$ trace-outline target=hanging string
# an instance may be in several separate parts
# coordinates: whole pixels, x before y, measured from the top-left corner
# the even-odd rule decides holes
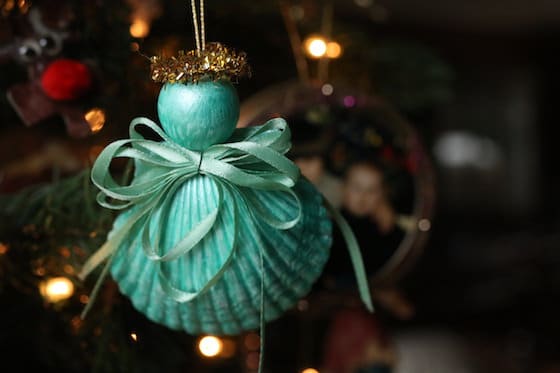
[[[204,4],[204,0],[200,0],[200,13],[201,33],[201,46],[203,52],[205,49],[205,29]]]
[[[198,17],[196,7],[196,0],[191,0],[191,4],[193,21],[195,36],[196,49],[199,54],[201,49],[200,44],[200,37],[199,32]]]
[[[200,56],[200,52],[205,50],[205,42],[206,38],[205,33],[205,18],[204,11],[205,9],[204,4],[204,0],[200,0],[199,11],[197,11],[196,0],[191,0],[191,6],[195,36],[196,50]],[[199,17],[200,19],[200,28],[199,25]]]

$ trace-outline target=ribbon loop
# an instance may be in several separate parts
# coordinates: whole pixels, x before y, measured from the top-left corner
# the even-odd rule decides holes
[[[282,118],[273,119],[258,127],[236,129],[228,142],[211,146],[202,153],[189,150],[177,144],[154,122],[146,118],[135,118],[129,126],[130,139],[114,141],[100,153],[92,168],[91,179],[100,190],[97,199],[102,206],[116,210],[132,208],[132,213],[125,224],[111,233],[107,241],[85,264],[79,276],[84,278],[103,262],[111,259],[133,227],[141,233],[141,245],[145,255],[157,265],[159,278],[163,291],[176,302],[189,302],[211,288],[222,276],[229,266],[236,250],[238,203],[244,203],[255,218],[276,229],[285,230],[294,227],[302,218],[302,203],[293,188],[300,176],[299,168],[284,155],[290,150],[290,129]],[[234,238],[226,258],[200,286],[193,285],[190,289],[180,289],[171,282],[165,273],[164,264],[181,258],[197,248],[217,224],[224,207],[224,192],[232,202],[234,221],[232,226]],[[188,180],[202,175],[213,179],[218,190],[218,205],[198,222],[180,239],[163,253],[162,233],[165,228],[165,217],[178,191]],[[343,228],[357,276],[361,295],[367,307],[371,310],[371,301],[359,248],[351,231],[340,216],[333,213],[335,220]],[[276,216],[266,207],[256,191],[268,193],[281,193],[292,202],[295,210],[294,216]],[[127,185],[119,185],[110,173],[110,164],[116,158],[126,158],[134,160],[136,169],[134,179]],[[146,127],[159,137],[161,141],[147,140],[137,129],[141,126]],[[99,288],[103,276],[98,279],[93,297]],[[84,313],[88,310],[93,300],[92,298]],[[103,274],[108,273],[105,267]]]
[[[134,212],[125,225],[113,233],[106,243],[85,264],[80,275],[84,277],[116,252],[132,226],[138,225],[141,233],[141,245],[146,257],[157,264],[160,281],[165,292],[178,302],[190,301],[205,291],[218,280],[228,267],[236,247],[230,248],[228,257],[203,286],[196,290],[190,291],[179,289],[168,280],[162,267],[163,263],[177,260],[192,251],[213,229],[223,208],[224,189],[232,185],[242,188],[246,193],[237,193],[259,219],[278,229],[288,229],[296,225],[301,217],[301,202],[291,188],[299,177],[299,169],[283,155],[290,149],[290,133],[286,123],[280,119],[274,119],[258,127],[236,130],[228,143],[212,145],[202,153],[189,150],[177,144],[154,122],[146,118],[135,118],[129,126],[130,139],[114,141],[102,151],[93,166],[91,176],[93,182],[100,190],[97,200],[102,206],[117,210],[133,207]],[[194,226],[166,252],[162,252],[162,234],[165,224],[160,215],[168,211],[176,193],[183,184],[198,174],[213,178],[218,188],[218,203],[215,209]],[[274,216],[252,196],[253,190],[271,191],[285,193],[292,199],[297,210],[295,216],[282,219]],[[128,158],[134,160],[136,168],[135,176],[129,185],[119,185],[109,171],[113,159]],[[146,127],[163,141],[146,140],[139,130],[140,126]],[[235,201],[232,207],[238,211]]]

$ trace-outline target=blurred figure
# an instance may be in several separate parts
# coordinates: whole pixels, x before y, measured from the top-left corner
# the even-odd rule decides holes
[[[344,179],[342,189],[342,202],[341,213],[348,222],[355,234],[361,249],[363,258],[368,275],[373,275],[388,261],[397,249],[404,238],[406,232],[398,225],[398,215],[388,199],[388,191],[381,168],[371,161],[359,161],[349,166]],[[344,282],[351,279],[352,272],[351,263],[347,259],[347,249],[340,232],[336,228],[333,237],[333,247],[331,257],[327,265],[326,272],[337,277]]]
[[[323,158],[319,155],[307,155],[298,157],[294,161],[301,171],[302,175],[306,177],[323,195],[333,206],[338,208],[341,203],[341,184],[340,180],[328,172],[325,168]]]
[[[342,204],[343,212],[355,218],[367,218],[377,226],[377,231],[382,235],[386,236],[398,230],[397,221],[397,215],[388,198],[388,189],[385,183],[383,173],[380,168],[372,162],[364,161],[352,164],[348,169],[345,178],[343,188],[343,199]],[[398,247],[400,240],[396,242]],[[398,235],[397,239],[402,237]]]

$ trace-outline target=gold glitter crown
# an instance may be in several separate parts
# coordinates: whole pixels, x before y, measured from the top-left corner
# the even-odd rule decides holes
[[[180,83],[197,82],[204,79],[210,79],[214,80],[225,79],[234,80],[239,77],[250,74],[250,70],[245,53],[232,50],[219,43],[208,43],[203,50],[179,51],[178,56],[169,57],[155,56],[150,58],[151,62],[151,77],[155,82],[166,83]]]

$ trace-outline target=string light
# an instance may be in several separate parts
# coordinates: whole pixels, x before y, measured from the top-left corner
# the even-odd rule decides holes
[[[72,318],[70,322],[72,329],[76,332],[79,330],[82,325],[82,319],[78,316],[76,316]]]
[[[323,37],[315,35],[316,36],[311,36],[307,38],[304,42],[304,48],[309,57],[318,59],[324,57],[327,51],[327,41]]]
[[[313,35],[304,40],[303,46],[306,53],[310,58],[318,59],[323,58],[335,59],[340,58],[343,52],[342,46],[338,42],[334,41],[329,41],[324,37],[320,35]]]
[[[356,98],[353,96],[345,96],[343,100],[343,103],[345,107],[350,108],[355,106],[356,104]]]
[[[149,22],[142,18],[135,18],[132,23],[129,30],[131,36],[135,38],[144,38],[149,35],[150,30],[150,26]]]
[[[75,272],[74,268],[71,265],[67,264],[63,266],[63,268],[64,272],[69,275],[73,275]]]
[[[327,43],[326,47],[326,51],[325,53],[326,57],[333,59],[335,59],[339,58],[342,54],[342,48],[340,44],[334,41],[332,41]]]
[[[0,243],[0,255],[3,255],[7,253],[8,251],[8,246],[6,244],[2,243]]]
[[[99,108],[91,108],[84,116],[85,120],[89,123],[90,129],[92,133],[96,133],[100,131],[103,127],[105,123],[106,118],[105,111]]]
[[[54,277],[41,282],[39,286],[40,292],[44,299],[51,303],[55,303],[69,298],[73,295],[74,291],[74,284],[68,278],[64,277]]]
[[[418,227],[420,231],[425,232],[429,231],[431,228],[431,223],[429,219],[423,218],[418,223]]]
[[[133,333],[130,333],[130,336],[133,341],[136,342],[138,341],[138,337],[136,333],[135,332],[131,332]]]
[[[332,95],[334,91],[334,87],[330,84],[326,83],[321,87],[321,91],[323,95],[328,96]]]
[[[199,351],[203,356],[211,358],[218,356],[222,352],[223,348],[223,344],[222,340],[217,337],[213,336],[205,336],[199,340],[198,347]]]
[[[303,372],[300,373],[318,373],[320,372],[316,369],[312,368],[307,368],[301,371]]]

